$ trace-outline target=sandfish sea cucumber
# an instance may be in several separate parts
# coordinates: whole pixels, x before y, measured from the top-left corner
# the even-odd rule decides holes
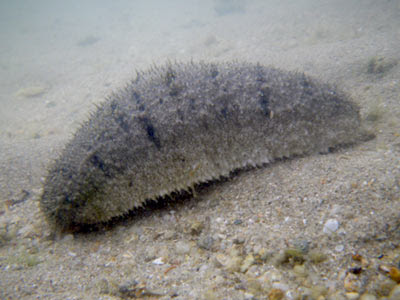
[[[234,62],[218,63],[169,63],[140,73],[122,89],[110,95],[77,131],[50,167],[45,179],[40,202],[41,208],[50,224],[57,229],[70,230],[77,226],[107,221],[143,205],[147,200],[168,195],[177,191],[188,190],[196,184],[220,178],[239,168],[261,165],[280,158],[328,151],[332,147],[355,142],[365,137],[358,106],[344,93],[324,83],[297,72],[288,72],[258,64]]]

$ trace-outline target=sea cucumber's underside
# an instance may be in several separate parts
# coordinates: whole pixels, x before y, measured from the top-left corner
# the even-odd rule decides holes
[[[67,230],[77,225],[98,223],[122,215],[135,208],[143,205],[146,200],[168,195],[175,191],[187,190],[196,184],[228,175],[232,171],[242,167],[260,165],[280,158],[327,151],[330,147],[355,142],[363,136],[358,107],[342,92],[300,73],[294,73],[254,64],[232,62],[217,64],[200,63],[170,64],[141,73],[123,89],[109,96],[106,100],[79,129],[50,168],[44,184],[41,207],[49,222],[57,228]]]

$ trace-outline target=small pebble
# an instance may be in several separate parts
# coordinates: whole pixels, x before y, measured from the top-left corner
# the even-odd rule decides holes
[[[163,262],[161,257],[158,258],[157,258],[151,262],[154,264],[157,265],[162,265],[165,263]]]
[[[244,299],[249,300],[250,300],[254,299],[254,295],[250,293],[244,293]]]
[[[335,219],[328,219],[324,225],[323,230],[323,232],[327,234],[331,234],[337,231],[339,227],[339,222]]]
[[[395,286],[391,291],[389,295],[388,300],[399,300],[400,298],[400,284],[399,284]]]
[[[200,266],[199,271],[201,273],[203,273],[207,272],[210,268],[208,264],[204,264]]]
[[[273,282],[272,284],[272,288],[274,289],[278,289],[283,291],[287,291],[289,290],[289,286],[286,283],[282,282]]]
[[[71,234],[67,234],[62,238],[62,242],[65,243],[67,243],[72,241],[74,240],[74,236]]]
[[[258,252],[257,255],[257,259],[261,261],[259,262],[266,262],[273,254],[273,253],[269,251],[265,248],[261,248]]]
[[[188,254],[190,251],[190,244],[186,242],[182,241],[178,241],[175,245],[176,251],[178,254]]]
[[[297,277],[306,277],[308,273],[307,272],[306,268],[305,268],[304,264],[302,265],[296,265],[293,267],[293,271]]]
[[[379,297],[380,296],[386,296],[390,294],[392,290],[396,287],[396,283],[392,280],[391,279],[387,279],[382,282],[379,282],[379,285],[376,291]]]
[[[72,257],[76,257],[78,255],[75,253],[70,251],[69,250],[68,255]]]
[[[345,278],[344,281],[344,287],[347,292],[358,292],[360,288],[361,283],[360,283],[359,279],[356,275],[352,273],[348,273]]]
[[[238,236],[233,239],[233,243],[236,244],[244,244],[245,240],[245,237],[241,235],[239,236]]]
[[[177,234],[176,235],[176,231],[172,230],[166,230],[164,233],[164,237],[166,240],[170,240],[175,239]]]
[[[234,220],[233,224],[235,225],[239,225],[242,224],[242,220],[241,219],[238,219]]]
[[[307,240],[304,239],[294,240],[293,244],[295,248],[300,250],[301,252],[305,254],[309,252],[310,248],[310,242]]]
[[[248,254],[244,260],[240,268],[240,271],[243,273],[245,273],[254,262],[255,260],[253,255],[252,254]]]
[[[356,292],[350,292],[346,293],[346,298],[350,300],[355,300],[359,299],[359,294]]]
[[[274,282],[280,282],[278,281],[282,280],[282,274],[274,270],[270,270],[266,272],[265,272],[262,277],[264,281],[270,284]]]
[[[338,244],[340,245],[335,246],[335,251],[338,252],[342,252],[344,249],[344,245]]]
[[[203,229],[204,228],[204,224],[201,222],[193,222],[190,227],[190,234],[193,235],[199,235]]]
[[[360,300],[377,300],[376,296],[375,296],[371,294],[365,293],[366,294],[361,295]]]
[[[284,295],[284,292],[282,290],[273,288],[274,289],[271,289],[268,295],[268,299],[271,300],[279,300],[283,299]]]
[[[265,293],[265,291],[262,285],[258,279],[254,279],[256,278],[254,277],[250,278],[247,278],[247,287],[249,292],[255,295],[261,295]],[[249,273],[245,274],[248,275],[248,274]]]
[[[110,290],[109,283],[106,278],[105,280],[104,278],[102,279],[98,282],[97,281],[97,286],[99,290],[100,293],[102,294],[106,294],[110,293]]]
[[[227,270],[232,273],[239,272],[241,268],[241,263],[242,265],[243,260],[241,257],[237,256],[231,256],[233,257],[229,257],[226,262],[226,266],[225,264]]]
[[[314,286],[313,286],[310,291],[311,291],[311,299],[318,299],[316,300],[324,299],[328,292],[328,288],[324,286],[318,285]]]
[[[214,241],[213,237],[209,236],[206,236],[199,239],[197,244],[198,246],[199,247],[206,250],[211,250],[212,247],[214,243]]]
[[[213,289],[209,289],[205,291],[202,297],[202,299],[206,299],[215,300],[219,299],[217,295],[215,293]]]

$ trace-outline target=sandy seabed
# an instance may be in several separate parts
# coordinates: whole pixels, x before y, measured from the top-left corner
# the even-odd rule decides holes
[[[29,1],[1,8],[0,83],[0,298],[7,299],[342,299],[400,299],[400,62],[400,1],[342,1],[268,1],[168,1],[144,5],[131,1],[113,3],[94,1],[60,7],[57,1],[43,1],[40,7]],[[96,232],[54,236],[40,213],[39,200],[46,167],[57,155],[77,127],[103,98],[133,78],[136,71],[169,61],[220,61],[241,60],[301,71],[336,85],[347,92],[360,106],[366,125],[376,133],[376,139],[329,153],[280,161],[261,168],[239,172],[229,179],[200,188],[195,197],[148,207]]]

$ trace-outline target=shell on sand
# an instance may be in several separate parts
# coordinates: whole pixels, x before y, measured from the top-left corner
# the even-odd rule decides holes
[[[82,224],[91,224],[110,220],[144,204],[146,200],[168,195],[175,191],[188,190],[196,184],[225,176],[235,169],[267,163],[279,158],[302,154],[325,152],[331,147],[355,142],[364,136],[360,120],[359,109],[343,92],[300,73],[288,72],[255,64],[233,62],[216,64],[200,63],[171,63],[142,72],[123,89],[110,95],[81,127],[67,144],[59,157],[50,167],[45,181],[41,202],[41,208],[51,225],[64,231]]]

